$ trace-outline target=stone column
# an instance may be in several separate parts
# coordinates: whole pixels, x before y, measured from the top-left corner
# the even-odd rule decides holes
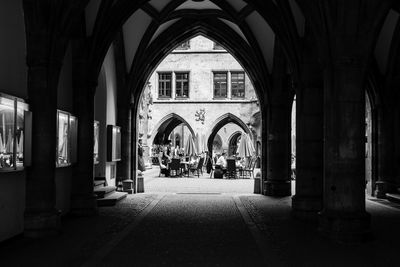
[[[325,76],[324,99],[324,175],[323,198],[324,208],[320,213],[319,228],[320,232],[335,240],[343,242],[362,241],[368,237],[370,230],[370,216],[365,210],[365,105],[364,74],[361,62],[356,58],[341,57],[333,64],[332,69],[327,69]]]
[[[290,165],[290,109],[287,104],[276,102],[272,103],[270,107],[268,116],[269,118],[267,148],[267,180],[265,183],[265,193],[269,196],[291,196]]]
[[[75,113],[78,119],[77,154],[77,162],[74,169],[74,175],[72,183],[71,213],[80,216],[88,216],[97,214],[97,202],[96,197],[94,194],[94,161],[93,157],[94,139],[94,128],[93,124],[94,120],[94,93],[97,86],[97,82],[82,82],[83,83],[74,85],[74,107]]]
[[[117,162],[117,173],[118,179],[122,178],[122,180],[129,179],[131,178],[130,173],[130,166],[131,144],[131,127],[130,123],[131,119],[131,113],[129,109],[124,109],[124,113],[127,113],[122,117],[118,117],[122,119],[118,120],[118,124],[121,128],[121,161]],[[119,111],[118,114],[123,112]],[[119,110],[119,105],[118,108]]]
[[[299,218],[308,219],[317,218],[317,212],[321,211],[322,207],[323,171],[323,88],[311,85],[300,89],[296,96],[296,188],[296,194],[292,199],[292,210],[294,215]]]
[[[113,42],[114,53],[115,59],[116,81],[118,89],[117,92],[117,101],[118,105],[117,112],[117,125],[121,127],[121,161],[117,161],[117,178],[116,183],[122,180],[130,179],[130,161],[131,149],[130,140],[131,130],[130,125],[131,115],[130,104],[129,91],[126,79],[127,75],[127,71],[126,67],[124,42],[123,38],[122,27],[117,33],[115,38]]]
[[[56,138],[57,124],[56,120],[57,110],[57,86],[58,78],[61,67],[61,62],[51,61],[44,59],[34,58],[28,58],[28,86],[29,104],[33,115],[32,128],[32,166],[27,168],[26,189],[26,202],[24,226],[24,235],[30,237],[40,237],[59,232],[60,222],[60,212],[55,209],[55,166]]]
[[[129,102],[130,98],[119,93],[118,96],[117,124],[117,125],[121,127],[121,161],[117,162],[117,175],[118,181],[132,178],[130,174],[131,140],[131,115],[130,104]],[[133,151],[133,153],[137,153],[137,151]]]
[[[398,121],[399,115],[395,115],[399,113],[398,104],[398,97],[396,98],[393,93],[397,91],[400,85],[400,76],[387,83],[388,90],[383,91],[388,93],[382,95],[384,105],[378,106],[376,114],[373,118],[377,118],[373,123],[373,128],[377,133],[377,144],[377,171],[378,181],[376,181],[374,195],[378,198],[386,198],[386,193],[396,191],[395,180],[396,166],[399,164],[396,164],[395,153],[396,149],[393,144],[398,144],[395,139],[399,132],[396,128],[398,129]]]
[[[133,181],[133,183],[134,193],[138,192],[136,187],[137,185],[137,176],[136,178],[137,170],[137,138],[138,140],[137,131],[137,112],[134,111],[137,110],[137,105],[140,103],[136,103],[131,105],[131,134],[131,148],[132,154],[131,152],[130,172],[131,178]],[[138,102],[140,101],[135,101]]]

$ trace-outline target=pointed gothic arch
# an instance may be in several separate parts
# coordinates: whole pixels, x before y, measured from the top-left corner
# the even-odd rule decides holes
[[[207,146],[210,152],[211,150],[212,152],[212,144],[215,137],[220,129],[224,126],[229,123],[233,123],[239,126],[245,133],[250,134],[251,132],[247,125],[238,117],[235,115],[231,113],[226,113],[221,116],[215,120],[206,136],[208,136]]]
[[[160,120],[156,125],[153,130],[150,138],[149,141],[150,144],[157,143],[162,143],[168,139],[168,137],[174,128],[181,124],[185,124],[193,136],[195,135],[194,131],[190,124],[182,117],[179,115],[175,113],[170,113]]]

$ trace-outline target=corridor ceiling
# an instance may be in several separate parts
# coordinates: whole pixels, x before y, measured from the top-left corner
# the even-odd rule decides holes
[[[325,43],[318,40],[326,37],[324,32],[335,24],[319,25],[313,24],[317,19],[312,17],[318,11],[314,8],[324,8],[330,4],[310,1],[294,0],[152,0],[89,0],[85,10],[86,35],[92,40],[89,49],[89,59],[92,63],[94,75],[99,72],[98,66],[102,64],[105,56],[113,41],[119,36],[124,46],[124,58],[129,87],[134,88],[143,87],[145,80],[168,53],[181,42],[196,35],[201,34],[220,43],[239,61],[249,74],[254,83],[259,82],[255,87],[265,88],[270,86],[272,76],[277,65],[282,69],[282,64],[276,64],[277,58],[277,49],[285,55],[287,72],[297,75],[301,67],[304,39],[311,38],[311,42],[315,44],[315,50],[327,49]],[[374,41],[374,67],[380,74],[385,75],[393,71],[396,55],[391,56],[391,51],[396,50],[400,42],[396,34],[399,30],[399,5],[391,4],[392,8],[388,13],[381,13],[383,17]],[[319,55],[329,56],[329,50],[319,51]],[[312,30],[311,36],[306,35],[306,25]],[[375,14],[363,14],[368,18]],[[136,75],[136,84],[132,81]]]
[[[195,20],[213,24],[218,28],[231,30],[233,40],[238,43],[243,42],[247,45],[246,49],[253,51],[262,60],[271,74],[273,66],[276,35],[279,34],[279,39],[287,41],[293,40],[303,35],[305,19],[295,0],[281,1],[262,1],[261,7],[263,11],[261,13],[254,5],[242,0],[206,0],[202,1],[184,0],[165,0],[135,1],[143,4],[132,5],[120,0],[109,1],[91,0],[85,9],[87,32],[87,36],[98,35],[101,24],[113,23],[115,16],[120,16],[122,20],[126,17],[125,21],[121,21],[125,51],[125,57],[127,72],[131,71],[133,63],[139,52],[143,54],[143,49],[151,47],[162,34],[175,27],[183,20],[191,21]],[[105,28],[110,30],[110,26]],[[230,51],[234,56],[234,51]],[[289,42],[286,42],[288,48]]]

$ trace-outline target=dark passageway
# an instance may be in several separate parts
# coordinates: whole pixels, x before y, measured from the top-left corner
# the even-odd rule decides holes
[[[237,265],[348,266],[398,266],[400,233],[400,144],[400,2],[395,0],[92,0],[10,0],[0,3],[0,266],[79,266],[92,263],[108,265]],[[228,123],[236,122],[245,134],[258,134],[256,138],[258,194],[181,194],[170,192],[162,200],[163,192],[142,192],[143,178],[138,166],[142,136],[150,138],[149,146],[157,134],[141,124],[141,118],[151,118],[148,102],[140,100],[142,95],[161,104],[172,104],[166,113],[179,115],[158,118],[163,133],[157,136],[157,142],[169,141],[168,133],[181,145],[185,140],[171,131],[179,124],[192,129],[191,134],[202,136],[197,130],[203,126],[214,125],[205,137],[211,151],[220,130],[228,129]],[[160,70],[152,82],[154,95],[143,94],[152,74],[166,57],[179,45],[181,58],[198,51],[215,59],[224,47],[237,61],[238,67],[228,67],[228,63],[209,69],[201,79],[213,97],[195,97],[194,73],[186,67]],[[252,100],[260,111],[235,114],[248,120],[237,121],[223,105],[234,103],[239,107]],[[215,43],[209,50],[186,49],[190,38],[203,36]],[[256,95],[242,98],[245,81],[251,81]],[[175,103],[194,104],[182,116],[176,113]],[[212,101],[221,119],[213,124],[210,114],[217,116],[206,104]],[[291,130],[291,111],[295,96],[296,123]]]
[[[188,194],[184,195],[168,195],[161,199],[160,203],[150,211],[140,224],[129,233],[99,262],[99,266],[122,266],[131,259],[135,259],[135,265],[144,266],[262,266],[262,255],[243,219],[235,203],[233,197],[215,194]]]

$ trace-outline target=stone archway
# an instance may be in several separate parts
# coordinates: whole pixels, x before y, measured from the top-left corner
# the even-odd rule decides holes
[[[238,142],[241,138],[242,132],[238,131],[236,131],[229,137],[228,144],[228,156],[234,155],[237,152],[238,146],[237,144]]]
[[[235,115],[231,113],[226,113],[215,120],[208,134],[208,139],[207,146],[209,150],[212,154],[212,148],[213,148],[212,144],[215,137],[219,130],[225,125],[229,123],[233,123],[239,126],[245,133],[250,134],[251,132],[247,125],[238,117]]]
[[[150,138],[149,140],[149,144],[157,143],[160,144],[164,142],[168,139],[168,137],[174,128],[181,124],[185,124],[193,136],[194,136],[194,131],[190,124],[183,118],[177,114],[175,113],[170,113],[160,120],[154,128]]]

